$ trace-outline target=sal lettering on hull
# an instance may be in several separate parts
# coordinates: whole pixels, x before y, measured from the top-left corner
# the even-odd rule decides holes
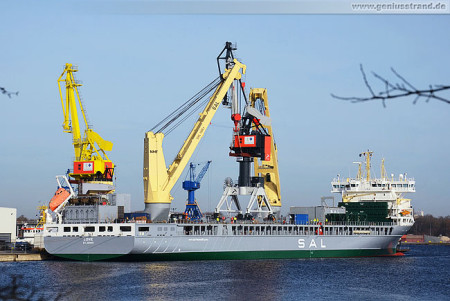
[[[317,249],[318,247],[318,246],[314,238],[313,237],[309,243],[309,249],[313,248]],[[306,239],[298,239],[298,248],[303,249],[304,249],[306,245],[305,240]],[[320,239],[320,248],[326,248],[326,246],[323,242],[323,239]]]

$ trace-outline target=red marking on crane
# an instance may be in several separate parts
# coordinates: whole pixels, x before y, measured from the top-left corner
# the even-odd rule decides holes
[[[271,137],[269,136],[265,136],[264,139],[264,154],[265,152],[264,160],[266,161],[270,161],[271,159]]]

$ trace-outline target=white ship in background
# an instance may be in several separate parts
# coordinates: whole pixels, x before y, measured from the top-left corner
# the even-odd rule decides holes
[[[374,208],[378,204],[387,204],[387,218],[399,225],[412,226],[414,222],[413,209],[410,203],[410,199],[404,198],[405,193],[415,193],[415,180],[412,178],[407,178],[407,174],[401,174],[395,179],[393,174],[388,178],[384,164],[384,159],[382,159],[381,168],[381,178],[371,178],[371,159],[373,152],[369,151],[360,154],[360,157],[365,156],[365,171],[363,172],[362,168],[363,162],[352,162],[358,165],[358,173],[356,178],[341,178],[340,176],[332,181],[332,193],[340,193],[342,197],[342,204],[347,207],[347,211],[352,208],[355,213],[354,218],[362,221],[366,216],[357,214],[358,208]],[[380,217],[381,221],[385,221],[386,217]],[[367,215],[367,211],[363,214]]]

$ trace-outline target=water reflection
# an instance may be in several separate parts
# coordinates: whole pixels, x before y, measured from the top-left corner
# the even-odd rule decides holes
[[[22,275],[22,279],[27,283],[38,288],[39,296],[45,296],[44,300],[53,300],[60,292],[64,300],[246,300],[351,299],[399,300],[408,299],[448,299],[450,272],[450,247],[440,246],[414,246],[407,257],[381,258],[361,258],[273,260],[159,262],[71,262],[63,261],[0,263],[0,285],[9,280],[9,275]]]
[[[252,261],[209,261],[187,262],[149,263],[144,264],[143,272],[140,280],[146,284],[147,293],[150,299],[154,298],[163,299],[195,299],[199,298],[204,299],[224,300],[233,299],[253,299],[257,296],[262,296],[271,300],[278,299],[276,287],[279,287],[282,275],[284,261],[265,261],[254,260]]]

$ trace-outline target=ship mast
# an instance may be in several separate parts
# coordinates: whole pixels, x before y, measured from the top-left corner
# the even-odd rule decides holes
[[[382,160],[381,169],[381,176],[382,180],[386,180],[387,179],[387,175],[384,162],[385,162],[385,161],[384,157]]]
[[[353,162],[354,164],[358,164],[358,173],[356,179],[357,180],[361,181],[362,177],[362,172],[361,168],[362,162]]]
[[[366,179],[368,183],[370,180],[370,159],[373,153],[369,150],[366,152],[360,153],[359,156],[365,156],[366,160]]]

